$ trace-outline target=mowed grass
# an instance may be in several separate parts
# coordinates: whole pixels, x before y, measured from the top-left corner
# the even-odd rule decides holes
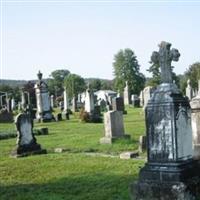
[[[133,181],[137,179],[139,170],[144,165],[145,159],[121,160],[118,156],[120,152],[131,150],[137,150],[139,136],[145,134],[144,117],[142,113],[142,109],[131,108],[127,108],[128,114],[124,116],[125,132],[131,135],[131,140],[124,139],[115,141],[113,145],[100,145],[99,140],[103,135],[104,130],[103,123],[81,123],[76,115],[71,117],[70,121],[65,121],[40,124],[35,124],[35,127],[49,127],[49,135],[41,136],[37,136],[37,141],[41,146],[49,152],[45,155],[38,155],[15,159],[10,157],[10,153],[15,147],[16,139],[0,140],[0,200],[33,200],[31,199],[47,200],[126,200],[130,199],[129,194],[129,186]],[[6,132],[15,130],[14,124],[0,124],[0,132]],[[60,147],[68,150],[64,153],[54,153],[54,149]],[[112,157],[105,157],[100,155],[112,155]]]

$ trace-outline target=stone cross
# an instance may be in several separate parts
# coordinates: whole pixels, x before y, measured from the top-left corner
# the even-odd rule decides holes
[[[154,51],[152,54],[151,59],[151,60],[154,64],[158,64],[160,66],[161,70],[161,79],[162,83],[172,83],[172,79],[171,64],[172,61],[178,61],[180,54],[178,50],[173,48],[173,49],[170,50],[171,44],[167,42],[163,41],[159,44],[159,52]]]

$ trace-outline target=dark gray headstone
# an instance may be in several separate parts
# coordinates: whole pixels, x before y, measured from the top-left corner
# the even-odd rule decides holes
[[[37,154],[46,153],[46,150],[40,148],[42,147],[37,143],[35,136],[34,138],[33,129],[33,121],[29,114],[25,114],[25,113],[23,114],[18,114],[16,117],[15,122],[17,130],[18,137],[17,138],[17,145],[16,149],[12,152],[12,156],[17,157],[26,156],[32,154]]]

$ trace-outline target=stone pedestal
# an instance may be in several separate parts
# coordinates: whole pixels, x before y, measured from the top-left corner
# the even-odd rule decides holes
[[[101,144],[110,144],[116,139],[121,138],[125,138],[129,139],[130,137],[129,135],[125,135],[124,130],[123,117],[123,113],[120,111],[109,111],[105,113],[104,114],[104,121],[105,137],[101,138],[100,141]]]
[[[159,52],[153,52],[151,59],[154,64],[158,64],[161,69],[161,78],[162,84],[157,87],[147,105],[145,110],[147,139],[147,162],[143,168],[139,171],[139,181],[131,185],[131,191],[132,199],[145,200],[196,200],[200,195],[199,191],[200,181],[199,162],[193,159],[192,140],[191,117],[191,108],[187,97],[183,97],[176,85],[172,83],[171,64],[172,60],[177,62],[180,55],[177,49],[171,49],[170,51],[171,44],[166,42],[161,42]]]
[[[187,198],[188,196],[195,197],[192,191],[197,189],[200,182],[198,169],[199,165],[196,161],[193,160],[191,122],[191,115],[190,106],[188,100],[181,95],[175,85],[171,84],[161,84],[158,88],[150,100],[146,109],[147,140],[148,142],[148,161],[139,174],[139,182],[132,186],[132,192],[134,192],[137,198],[141,200],[158,199],[168,200],[175,199],[180,199],[188,200],[193,198]]]

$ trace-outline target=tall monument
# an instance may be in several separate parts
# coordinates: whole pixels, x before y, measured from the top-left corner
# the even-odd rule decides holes
[[[36,84],[35,85],[36,100],[37,104],[37,108],[36,119],[38,119],[40,121],[47,122],[52,120],[53,118],[53,116],[51,112],[51,108],[50,104],[48,88],[47,84],[42,80],[42,73],[39,71],[37,75],[38,76],[38,80]]]
[[[132,187],[132,194],[136,196],[133,199],[147,200],[152,199],[157,200],[171,200],[169,199],[183,200],[196,199],[198,188],[200,182],[198,164],[193,158],[192,144],[191,111],[190,106],[187,98],[183,97],[180,91],[172,80],[171,63],[173,61],[178,61],[180,54],[177,49],[170,49],[171,44],[167,42],[161,42],[158,52],[153,52],[151,59],[155,64],[159,64],[161,71],[161,79],[162,83],[158,86],[153,95],[149,101],[145,110],[146,119],[147,141],[148,148],[147,149],[147,162],[144,167],[140,170],[138,182]]]

